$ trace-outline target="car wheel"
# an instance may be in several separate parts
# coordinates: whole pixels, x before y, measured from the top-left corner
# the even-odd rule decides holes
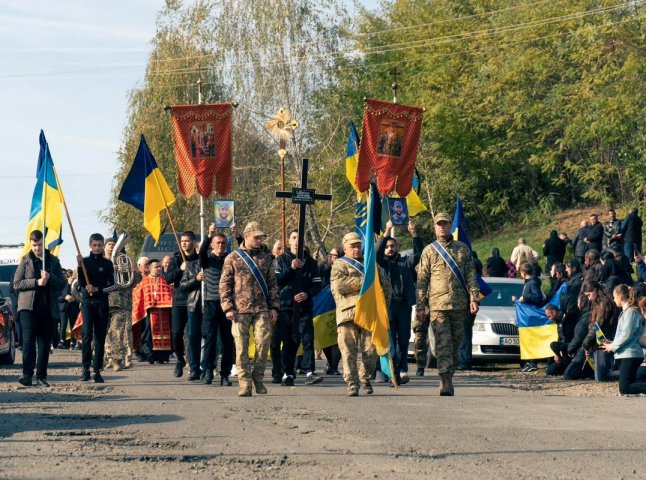
[[[9,335],[10,346],[9,350],[5,353],[0,355],[0,364],[8,365],[12,365],[15,363],[16,351],[16,343],[13,331],[11,331]]]

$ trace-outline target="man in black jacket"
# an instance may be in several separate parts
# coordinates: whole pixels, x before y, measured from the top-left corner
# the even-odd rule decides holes
[[[640,217],[639,218],[637,208],[631,208],[629,213],[622,222],[621,231],[623,235],[624,245],[624,255],[629,259],[633,259],[636,253],[641,253],[642,243],[642,229],[643,223]]]
[[[23,330],[23,374],[19,381],[22,385],[31,386],[35,366],[38,385],[48,387],[47,372],[50,350],[50,345],[53,328],[59,315],[58,302],[58,296],[65,283],[58,258],[43,248],[44,241],[42,231],[35,230],[30,233],[30,251],[22,258],[14,275],[13,286],[18,293],[17,308],[20,312]]]
[[[580,317],[580,312],[577,306],[578,299],[580,292],[583,279],[580,262],[575,258],[570,258],[565,265],[565,269],[567,276],[567,290],[561,296],[560,307],[564,314],[563,325],[563,333],[566,338],[572,338],[574,328]]]
[[[180,245],[183,255],[178,251],[174,255],[168,270],[164,275],[166,282],[174,287],[173,296],[172,319],[172,340],[174,352],[177,358],[174,375],[180,378],[183,374],[183,368],[186,364],[184,348],[184,332],[188,323],[189,346],[188,351],[190,371],[189,381],[199,380],[201,375],[200,366],[201,342],[201,308],[196,312],[189,313],[187,306],[187,294],[180,289],[180,282],[189,262],[198,260],[198,255],[195,249],[195,234],[191,231],[184,231],[180,238]]]
[[[278,257],[276,261],[276,274],[280,299],[280,309],[278,323],[279,336],[282,343],[281,357],[284,374],[282,378],[282,386],[293,386],[295,374],[294,368],[298,346],[302,341],[303,349],[303,367],[307,373],[305,383],[309,385],[322,382],[323,377],[315,374],[314,341],[314,332],[312,311],[313,305],[312,299],[321,288],[321,281],[316,263],[304,248],[304,260],[297,259],[298,243],[298,231],[294,230],[289,233],[288,241],[290,249]]]
[[[215,224],[210,224],[208,232],[209,240],[202,243],[199,253],[199,263],[204,272],[205,292],[205,297],[202,327],[202,333],[204,340],[204,361],[206,370],[203,382],[209,385],[213,379],[213,374],[216,364],[216,340],[219,331],[222,347],[222,352],[220,369],[221,385],[232,386],[229,377],[233,363],[234,342],[231,330],[231,322],[226,317],[220,304],[219,287],[220,278],[226,254],[227,242],[225,235],[216,232]],[[212,249],[209,254],[209,245]]]
[[[589,218],[590,224],[587,234],[584,240],[587,245],[587,250],[596,250],[600,252],[602,248],[603,237],[604,233],[603,225],[598,221],[598,214],[591,214]]]
[[[108,294],[118,288],[115,282],[113,263],[103,256],[104,244],[104,238],[101,234],[95,233],[90,236],[89,243],[91,251],[89,257],[76,256],[79,266],[77,274],[82,297],[81,308],[83,318],[82,335],[82,357],[83,369],[80,381],[90,381],[90,365],[94,369],[94,381],[99,384],[104,382],[100,372],[103,366],[105,343],[109,320]],[[83,264],[87,273],[87,282],[83,270]],[[94,357],[92,353],[92,343],[94,339]]]
[[[587,250],[587,245],[584,239],[587,237],[589,229],[589,225],[587,221],[582,221],[579,229],[576,233],[572,241],[573,249],[574,256],[578,259],[581,264],[583,264],[585,254]]]
[[[399,252],[399,244],[397,240],[389,235],[392,229],[392,221],[387,221],[385,235],[378,240],[376,247],[376,261],[388,274],[393,290],[392,298],[388,307],[391,332],[396,349],[393,361],[395,378],[398,384],[404,384],[409,382],[408,369],[408,360],[407,355],[410,336],[412,306],[416,303],[415,288],[415,267],[419,262],[424,245],[416,230],[415,223],[408,222],[408,230],[413,240],[413,256],[402,256]]]

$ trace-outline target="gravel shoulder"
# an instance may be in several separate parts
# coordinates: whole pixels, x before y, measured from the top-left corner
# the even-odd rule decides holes
[[[127,476],[162,479],[184,474],[192,478],[534,478],[644,478],[646,470],[643,449],[646,403],[643,397],[619,397],[616,383],[570,382],[549,378],[541,372],[523,374],[511,369],[482,370],[456,374],[456,398],[439,397],[435,370],[396,391],[383,384],[375,384],[375,395],[348,399],[340,377],[328,377],[320,386],[302,386],[302,376],[292,388],[268,384],[269,395],[238,399],[236,381],[233,387],[207,386],[172,377],[172,365],[135,364],[134,368],[117,373],[107,372],[105,385],[79,384],[78,352],[56,351],[51,360],[50,389],[19,386],[19,366],[0,368],[0,438],[5,454],[0,459],[0,478],[123,478]]]

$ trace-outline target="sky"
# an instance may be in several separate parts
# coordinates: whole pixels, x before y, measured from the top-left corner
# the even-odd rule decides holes
[[[127,118],[127,93],[142,82],[158,12],[163,6],[163,0],[122,0],[100,1],[74,0],[0,0],[0,104],[3,108],[0,117],[0,246],[24,242],[35,179],[39,147],[38,140],[40,129],[44,130],[67,203],[82,254],[88,254],[88,238],[93,233],[112,234],[112,226],[103,224],[99,218],[108,206],[117,167],[117,156]],[[62,265],[69,268],[74,266],[76,253],[68,225],[64,221],[63,230],[64,241],[59,254]],[[367,0],[360,3],[374,8],[375,0]]]

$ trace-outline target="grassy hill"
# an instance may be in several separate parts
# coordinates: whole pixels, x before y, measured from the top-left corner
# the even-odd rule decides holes
[[[580,209],[566,210],[555,214],[540,224],[527,226],[523,225],[506,227],[492,234],[472,240],[473,248],[483,262],[491,255],[492,248],[496,247],[500,249],[501,256],[506,259],[510,257],[512,249],[516,246],[520,237],[524,237],[529,245],[537,251],[541,257],[539,261],[543,267],[545,262],[542,256],[542,247],[544,242],[548,237],[551,230],[557,230],[558,233],[565,232],[572,239],[580,226],[580,222],[589,218],[590,214],[595,213],[600,215],[599,222],[608,221],[607,210],[606,206],[593,206]],[[624,208],[617,208],[617,215],[620,220],[628,213],[628,207]]]

